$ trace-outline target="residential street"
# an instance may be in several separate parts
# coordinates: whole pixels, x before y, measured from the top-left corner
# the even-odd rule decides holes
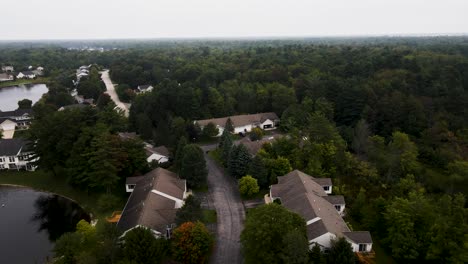
[[[202,147],[205,153],[205,157],[207,164],[208,172],[208,180],[209,192],[212,197],[217,214],[217,233],[216,242],[213,254],[211,258],[211,263],[242,263],[241,247],[240,242],[240,234],[243,228],[243,224],[245,217],[245,211],[239,194],[237,190],[236,182],[224,173],[223,169],[218,166],[215,161],[206,154],[206,151],[213,149],[216,145]]]
[[[109,75],[109,70],[106,70],[100,73],[102,73],[102,79],[104,82],[107,90],[107,94],[109,94],[111,98],[115,103],[118,107],[124,111],[126,117],[130,116],[129,115],[129,105],[122,102],[120,100],[115,90],[114,84],[112,82]]]

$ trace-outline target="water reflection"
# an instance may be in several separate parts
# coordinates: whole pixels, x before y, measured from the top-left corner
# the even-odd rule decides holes
[[[35,103],[42,97],[42,95],[48,92],[48,87],[44,84],[32,84],[28,85],[23,85],[15,86],[0,88],[0,111],[12,111],[18,108],[17,102],[23,99],[28,99]]]
[[[34,203],[36,211],[32,218],[33,221],[37,221],[39,223],[38,228],[38,232],[43,231],[47,231],[48,235],[50,241],[56,241],[63,233],[74,231],[77,223],[82,219],[84,219],[89,222],[90,218],[77,204],[70,200],[56,195],[40,195]]]

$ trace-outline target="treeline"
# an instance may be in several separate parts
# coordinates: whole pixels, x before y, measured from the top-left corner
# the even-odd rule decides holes
[[[114,110],[115,105],[107,94],[102,94],[96,107],[82,105],[78,107],[69,108],[62,111],[57,111],[55,106],[41,101],[33,106],[35,118],[29,131],[29,138],[33,143],[33,150],[38,159],[37,164],[42,169],[50,172],[59,177],[64,177],[73,187],[87,191],[111,193],[119,184],[124,182],[125,178],[146,172],[148,167],[142,141],[135,139],[122,139],[116,133],[127,130],[127,121],[123,114]]]

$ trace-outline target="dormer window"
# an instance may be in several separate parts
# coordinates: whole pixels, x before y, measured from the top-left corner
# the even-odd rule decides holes
[[[341,211],[341,206],[340,205],[336,205],[334,206],[335,208],[338,212]]]
[[[330,190],[330,186],[323,186],[324,191],[329,191]]]

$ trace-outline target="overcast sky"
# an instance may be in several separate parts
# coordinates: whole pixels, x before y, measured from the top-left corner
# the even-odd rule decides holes
[[[468,0],[183,0],[41,0],[0,0],[2,33],[0,39],[74,39],[137,38],[181,38],[204,37],[326,36],[375,35],[438,34],[455,34],[468,33]]]

